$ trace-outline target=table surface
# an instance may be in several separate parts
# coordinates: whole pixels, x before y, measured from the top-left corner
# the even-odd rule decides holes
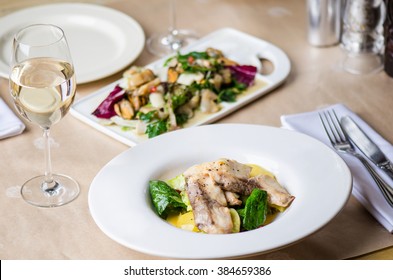
[[[305,1],[299,0],[225,0],[184,0],[177,3],[177,25],[182,28],[193,29],[201,36],[224,27],[231,27],[271,42],[284,50],[290,58],[292,66],[291,72],[285,83],[267,95],[222,119],[217,123],[248,123],[280,127],[280,115],[311,111],[321,107],[342,102],[363,118],[389,141],[393,143],[393,116],[392,79],[382,72],[376,74],[359,76],[344,72],[340,67],[342,52],[339,46],[320,48],[309,46],[306,37],[306,12]],[[42,151],[36,147],[42,133],[39,128],[27,122],[24,134],[0,141],[0,210],[0,259],[160,259],[124,247],[107,237],[96,225],[89,212],[87,200],[90,185],[94,177],[106,163],[129,147],[107,136],[69,115],[52,128],[53,145],[52,156],[54,171],[60,171],[77,179],[81,187],[81,194],[74,202],[62,207],[47,209],[33,207],[23,201],[17,192],[24,181],[40,173],[44,168]],[[320,231],[294,245],[271,253],[253,256],[254,259],[393,259],[393,236],[376,221],[355,198],[351,197],[341,213]],[[154,31],[164,31],[168,21],[168,0],[122,1],[109,0],[93,1],[69,1],[70,2],[89,2],[117,9],[131,16],[141,24],[148,38]],[[0,17],[22,8],[61,1],[27,0],[20,1],[0,0]],[[79,99],[121,78],[124,68],[117,73],[101,80],[78,86],[77,93]],[[8,91],[8,81],[0,78],[0,96],[13,108]],[[157,59],[145,49],[133,64],[145,65]]]

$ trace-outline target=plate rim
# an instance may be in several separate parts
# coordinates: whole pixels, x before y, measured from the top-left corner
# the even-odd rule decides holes
[[[112,159],[100,170],[94,178],[89,188],[88,201],[89,209],[94,221],[100,229],[109,237],[116,242],[126,247],[149,255],[169,258],[190,259],[209,259],[234,258],[250,256],[259,254],[263,254],[278,250],[284,247],[290,246],[306,238],[325,227],[333,219],[340,213],[350,198],[352,189],[352,175],[349,168],[343,159],[336,153],[322,142],[312,137],[302,133],[287,129],[263,125],[247,124],[236,124],[230,123],[228,124],[220,124],[206,125],[184,129],[185,130],[172,132],[158,137],[144,143],[133,148],[128,149]],[[165,137],[179,137],[180,134],[188,133],[188,131],[198,129],[203,130],[207,127],[231,127],[245,127],[249,129],[259,128],[263,130],[268,130],[287,131],[285,133],[294,133],[291,135],[296,135],[314,143],[335,159],[340,164],[340,168],[344,168],[343,172],[346,185],[345,194],[340,200],[340,205],[336,206],[334,213],[329,214],[329,218],[318,225],[313,227],[312,230],[303,232],[300,237],[293,239],[288,243],[261,251],[234,253],[231,255],[223,255],[219,253],[205,255],[195,254],[192,256],[180,253],[176,254],[172,253],[159,252],[151,249],[142,248],[134,244],[130,246],[130,243],[116,237],[113,233],[109,232],[97,217],[94,207],[93,197],[97,182],[105,171],[105,168],[123,157],[128,153],[133,153],[133,149],[142,149],[146,146],[157,145],[156,143]],[[225,235],[220,235],[224,238],[228,237]],[[173,136],[175,132],[179,136]],[[249,234],[250,232],[244,233]]]
[[[42,15],[47,12],[65,14],[64,10],[71,10],[80,11],[90,16],[96,17],[102,20],[102,18],[98,17],[97,13],[106,13],[114,18],[118,21],[127,22],[127,24],[121,25],[113,21],[113,24],[117,24],[122,33],[127,28],[131,31],[136,32],[135,38],[138,38],[138,44],[137,44],[134,52],[123,52],[121,56],[123,62],[110,67],[111,71],[100,71],[100,74],[93,75],[90,73],[85,74],[81,77],[77,77],[77,84],[84,84],[99,80],[112,75],[122,70],[136,60],[142,52],[144,48],[146,39],[144,31],[141,25],[131,16],[119,10],[107,6],[90,3],[66,2],[64,3],[41,4],[20,9],[0,17],[0,24],[8,27],[0,31],[0,34],[6,34],[19,26],[24,26],[36,23],[42,23],[42,20],[28,19],[22,22],[15,22],[19,18],[26,14],[35,13]],[[9,78],[8,71],[4,71],[7,66],[8,62],[1,59],[0,68],[0,77]],[[49,16],[44,15],[44,18],[53,17],[53,13]],[[2,45],[4,45],[9,41],[5,41]],[[69,16],[74,16],[70,12]]]

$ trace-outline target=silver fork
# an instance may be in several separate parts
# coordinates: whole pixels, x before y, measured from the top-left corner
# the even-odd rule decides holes
[[[360,154],[356,152],[351,142],[349,141],[342,128],[338,118],[334,110],[330,111],[325,111],[319,114],[319,116],[325,131],[332,145],[336,150],[340,152],[349,154],[355,157],[360,160],[372,177],[376,183],[389,205],[393,208],[393,192],[389,186],[372,167],[364,157]]]

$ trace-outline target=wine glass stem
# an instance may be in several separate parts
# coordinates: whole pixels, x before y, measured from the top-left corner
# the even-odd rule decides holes
[[[43,185],[44,189],[45,190],[49,188],[51,188],[52,182],[53,184],[52,168],[50,150],[50,137],[49,139],[50,129],[48,128],[44,128],[43,130],[44,146],[45,166],[45,181]]]
[[[176,35],[177,31],[176,24],[176,0],[170,0],[170,10],[169,17],[170,22],[169,31],[170,35]]]

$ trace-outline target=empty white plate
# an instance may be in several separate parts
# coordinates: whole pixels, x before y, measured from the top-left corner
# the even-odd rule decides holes
[[[129,16],[116,10],[102,6],[90,4],[74,3],[67,3],[63,4],[55,4],[38,6],[30,8],[23,9],[0,18],[0,76],[8,78],[9,64],[11,55],[13,35],[20,29],[31,24],[44,23],[48,23],[56,25],[62,28],[66,35],[71,51],[75,68],[77,80],[78,84],[94,81],[108,76],[121,70],[133,62],[139,55],[143,49],[145,41],[145,35],[139,23]]]

